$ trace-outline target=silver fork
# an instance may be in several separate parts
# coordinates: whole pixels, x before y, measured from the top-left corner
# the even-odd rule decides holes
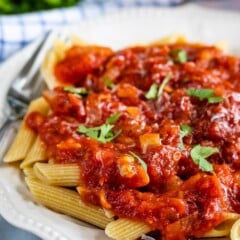
[[[41,50],[46,43],[49,38],[51,32],[49,31],[43,38],[39,43],[37,47],[31,56],[27,61],[15,79],[12,83],[7,93],[6,98],[6,102],[4,106],[4,119],[0,127],[0,141],[1,145],[0,152],[0,163],[2,158],[10,144],[16,131],[16,127],[18,120],[22,119],[25,114],[27,110],[28,105],[35,97],[39,96],[44,86],[41,75],[39,70],[39,66],[34,66]]]

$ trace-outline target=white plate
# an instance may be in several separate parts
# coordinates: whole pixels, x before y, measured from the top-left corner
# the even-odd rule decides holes
[[[163,36],[173,33],[182,33],[186,35],[189,40],[212,44],[220,40],[225,40],[229,45],[229,49],[231,53],[240,54],[240,32],[239,28],[240,24],[240,16],[239,14],[222,11],[215,11],[203,9],[189,4],[188,6],[171,9],[161,9],[145,8],[126,10],[104,17],[100,19],[82,23],[76,26],[70,26],[61,30],[78,33],[80,37],[90,42],[102,44],[111,46],[116,49],[126,46],[129,44],[149,42],[158,39]],[[4,218],[12,224],[30,231],[44,239],[55,240],[81,240],[85,239],[100,240],[104,240],[109,239],[105,236],[103,231],[66,216],[54,212],[33,203],[32,198],[25,185],[21,173],[12,166],[1,165],[0,170],[0,212]],[[0,106],[1,112],[7,88],[10,84],[10,80],[21,66],[25,59],[30,55],[34,44],[18,53],[0,66],[0,87],[1,91],[0,102]]]

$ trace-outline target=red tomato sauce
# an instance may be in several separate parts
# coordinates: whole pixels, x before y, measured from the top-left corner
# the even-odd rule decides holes
[[[171,45],[127,48],[116,52],[104,47],[73,47],[68,50],[65,58],[55,66],[55,75],[58,81],[86,88],[89,92],[87,96],[81,96],[67,91],[60,87],[42,93],[50,105],[52,113],[46,117],[32,112],[27,118],[27,123],[33,130],[37,131],[47,148],[48,157],[56,163],[75,163],[79,164],[84,185],[81,192],[85,200],[112,210],[119,217],[141,220],[160,233],[160,238],[169,240],[186,239],[203,236],[206,232],[221,223],[229,212],[240,213],[240,108],[240,59],[226,55],[215,47],[193,44],[175,44]],[[120,112],[120,116],[112,125],[112,134],[120,133],[109,142],[103,143],[76,130],[81,124],[88,128],[102,126],[110,116]],[[191,151],[196,144],[219,149],[205,160],[213,166],[213,172],[203,170],[192,160]],[[221,97],[222,101],[213,103],[195,96],[190,96],[186,91],[190,89],[211,89],[216,97]],[[169,73],[171,78],[164,86],[160,95],[152,99],[147,99],[146,94],[155,82],[159,87]],[[192,131],[182,138],[183,147],[181,147],[181,128],[183,124],[191,127]],[[188,59],[181,59],[177,54],[183,51]],[[140,157],[143,163],[135,157],[132,153]]]

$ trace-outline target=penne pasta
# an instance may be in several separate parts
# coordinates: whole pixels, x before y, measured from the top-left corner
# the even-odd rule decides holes
[[[23,170],[24,175],[29,178],[36,178],[36,176],[34,172],[33,168],[29,167],[25,168]]]
[[[44,145],[41,141],[40,137],[38,136],[35,141],[31,148],[26,157],[23,161],[20,166],[20,168],[24,168],[30,166],[36,162],[41,161],[45,161],[47,160],[46,155],[46,150]]]
[[[151,231],[151,227],[142,222],[126,219],[119,219],[117,220],[112,222],[108,224],[105,230],[105,232],[107,236],[117,240],[133,240],[137,239],[143,235]]]
[[[112,219],[106,217],[102,208],[89,204],[83,203],[81,200],[79,195],[75,191],[64,188],[52,186],[47,185],[39,181],[29,178],[25,178],[26,182],[36,201],[54,210],[74,217],[92,224],[101,228],[105,228],[108,223],[112,221]]]
[[[229,81],[228,76],[238,76],[237,67],[229,70],[232,63],[238,66],[240,59],[225,55],[221,51],[221,43],[216,47],[193,43],[188,44],[184,35],[172,35],[149,44],[134,46],[115,52],[110,48],[87,44],[73,35],[67,42],[56,40],[53,48],[48,54],[42,64],[42,73],[50,90],[43,94],[51,107],[49,115],[38,123],[36,119],[30,117],[27,122],[23,122],[11,147],[4,158],[5,163],[23,160],[19,167],[23,169],[26,182],[36,202],[56,211],[90,223],[105,230],[107,236],[116,240],[136,240],[153,231],[167,239],[172,239],[179,235],[180,239],[188,239],[194,236],[203,236],[198,240],[210,238],[240,240],[240,215],[233,212],[240,203],[235,188],[240,189],[240,174],[231,156],[225,160],[225,154],[238,148],[228,140],[225,145],[225,138],[218,132],[222,125],[227,126],[229,120],[236,127],[231,117],[239,107],[236,99],[231,97],[238,85],[233,78]],[[37,111],[44,115],[50,110],[46,101],[41,98],[30,103],[28,112]],[[224,117],[224,124],[218,125],[219,121],[212,121],[220,111],[222,115],[231,113],[229,119]],[[224,73],[226,80],[211,72]],[[227,95],[220,85],[227,86]],[[232,133],[227,127],[226,134],[230,137]],[[35,134],[26,123],[40,134]],[[240,136],[235,134],[234,141]],[[175,111],[178,105],[182,106]]]
[[[119,219],[117,220],[112,222],[108,224],[105,231],[108,236],[114,239],[119,240],[132,240],[136,239],[149,232],[153,230],[147,225],[143,223],[128,219]],[[234,237],[237,233],[238,235],[237,230],[239,229],[240,223],[236,224],[236,220],[239,218],[239,214],[230,213],[226,216],[226,220],[218,226],[207,233],[206,233],[204,237],[206,238],[217,237],[224,237],[229,236],[231,229],[231,236],[233,233]],[[232,238],[230,239],[238,239],[236,238],[230,237]]]
[[[151,45],[168,44],[181,43],[185,43],[187,40],[185,35],[179,34],[172,34],[170,35],[165,37],[151,43]]]
[[[48,52],[41,66],[41,71],[44,79],[49,89],[52,89],[57,86],[62,85],[64,85],[57,81],[53,73],[54,73],[54,67],[56,64],[56,63],[60,61],[64,58],[66,51],[69,47],[65,42],[59,39],[56,39],[54,43],[54,46],[52,50]]]
[[[58,61],[62,60],[65,56],[66,51],[69,47],[66,42],[63,41],[59,39],[56,39],[54,43],[54,46],[53,51],[56,57],[57,62]]]
[[[38,179],[47,184],[53,185],[56,186],[63,186],[72,187],[77,186],[81,184],[79,166],[76,164],[54,164],[40,163],[36,163],[34,166],[34,172]]]
[[[45,81],[48,86],[49,89],[52,89],[57,86],[63,85],[61,82],[57,81],[53,73],[54,71],[53,69],[57,62],[61,61],[64,57],[68,48],[73,44],[80,45],[86,45],[86,43],[85,42],[74,35],[73,35],[71,36],[70,37],[70,41],[71,45],[70,45],[63,41],[59,39],[55,39],[53,50],[48,53],[43,62],[41,67],[41,71],[43,75]],[[68,85],[71,86],[71,84],[66,84],[65,82],[64,86]]]
[[[76,45],[85,46],[89,45],[89,43],[75,35],[70,35],[69,37],[72,45]]]
[[[215,237],[211,238],[205,237],[207,238],[198,238],[198,240],[232,240],[228,237]]]
[[[45,58],[42,64],[41,69],[42,74],[45,81],[49,89],[52,89],[58,85],[59,85],[56,80],[53,74],[54,65],[57,63],[57,57],[53,52],[49,52]]]
[[[229,213],[226,217],[225,221],[224,221],[219,225],[210,231],[206,233],[204,237],[219,237],[228,236],[230,235],[230,231],[233,225],[236,221],[240,217],[239,214],[231,213]]]
[[[230,236],[232,240],[239,240],[240,238],[240,219],[236,220],[238,221],[234,221],[236,222],[232,225],[230,233]]]
[[[27,126],[24,120],[23,121],[17,134],[10,148],[4,157],[3,161],[8,163],[18,161],[25,159],[28,153],[36,138],[36,134]],[[47,103],[42,97],[31,102],[27,113],[29,113],[33,111],[37,111],[43,114],[47,113],[49,108]]]

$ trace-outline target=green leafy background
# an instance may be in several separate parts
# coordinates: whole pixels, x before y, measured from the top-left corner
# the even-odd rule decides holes
[[[55,8],[63,7],[67,7],[75,5],[80,1],[78,0],[0,0],[0,14],[14,14],[30,12]]]

